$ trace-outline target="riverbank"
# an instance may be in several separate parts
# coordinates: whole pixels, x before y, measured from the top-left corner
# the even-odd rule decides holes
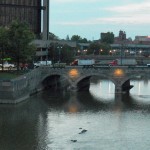
[[[0,80],[9,79],[13,79],[18,77],[28,72],[29,71],[25,71],[19,70],[20,71],[14,70],[7,70],[3,71],[0,71]]]

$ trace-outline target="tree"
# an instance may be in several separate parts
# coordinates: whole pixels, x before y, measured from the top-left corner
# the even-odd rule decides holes
[[[74,35],[71,37],[71,41],[74,41],[80,43],[85,43],[90,42],[85,38],[83,38],[78,35]]]
[[[29,27],[26,23],[15,21],[13,21],[10,26],[9,29],[9,34],[8,32],[9,39],[10,51],[9,53],[17,63],[17,69],[19,69],[19,63],[22,62],[31,61],[32,57],[34,57],[35,53],[35,46],[31,44],[32,40],[34,39],[34,35],[33,32],[30,31]]]
[[[57,43],[51,43],[49,50],[49,54],[50,58],[53,62],[54,63],[58,62],[60,58],[60,62],[63,62],[68,64],[74,59],[75,53],[74,49],[73,49],[69,46],[67,44],[63,45],[61,45]]]
[[[109,54],[110,46],[110,45],[106,43],[92,42],[89,47],[87,53],[88,54],[92,54],[97,55],[101,54],[102,55],[108,55]]]
[[[50,32],[49,33],[49,40],[58,40],[60,38],[54,34]]]
[[[74,35],[71,37],[71,41],[79,42],[82,38],[78,35]]]
[[[69,64],[70,64],[70,61],[71,63],[74,59],[75,53],[73,49],[69,46],[66,44],[64,45],[63,46],[61,52],[61,61],[66,63]]]
[[[101,43],[100,46],[100,50],[103,50],[99,53],[102,55],[109,55],[109,51],[111,48],[110,44],[105,43]]]
[[[83,43],[87,43],[89,41],[85,38],[82,39],[78,42]]]
[[[99,42],[92,42],[89,46],[87,53],[87,54],[91,54],[98,55],[99,53],[99,51],[101,47]]]
[[[8,45],[8,29],[3,27],[0,27],[0,44],[1,54],[3,49],[4,53],[7,52],[5,50],[7,49]]]
[[[70,40],[69,35],[66,36],[66,37],[67,42],[68,41]]]
[[[54,34],[55,33],[49,32],[49,38],[48,36],[49,40],[59,40],[59,37]],[[41,33],[39,38],[42,39],[43,37],[43,33]],[[38,37],[37,36],[37,38],[38,38]]]
[[[3,62],[5,57],[7,57],[7,51],[6,51],[8,47],[8,29],[3,27],[0,27],[0,57],[1,55],[0,59],[2,64],[2,71],[3,69]]]

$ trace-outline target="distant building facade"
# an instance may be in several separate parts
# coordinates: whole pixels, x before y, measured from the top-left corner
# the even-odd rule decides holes
[[[126,40],[126,35],[125,31],[121,31],[120,29],[119,33],[119,37],[117,37],[121,40]]]
[[[109,32],[105,33],[101,33],[100,37],[101,36],[100,38],[102,43],[104,40],[106,42],[107,40],[108,43],[112,43],[114,38],[114,33],[112,32]],[[108,38],[109,37],[111,38]],[[112,39],[112,40],[111,41],[111,39]]]
[[[150,37],[148,36],[135,36],[135,38],[134,43],[137,44],[143,44],[148,45],[146,44],[150,45]]]
[[[107,33],[102,32],[100,35],[100,39],[104,39],[107,35]]]
[[[6,26],[6,27],[14,20],[18,20],[22,22],[26,22],[28,23],[31,30],[37,35],[41,33],[41,0],[0,0],[0,26]]]
[[[131,44],[132,42],[132,40],[130,39],[131,38],[127,39],[126,34],[126,32],[121,30],[120,29],[119,34],[118,36],[114,38],[114,44],[120,44],[124,43],[127,44]]]

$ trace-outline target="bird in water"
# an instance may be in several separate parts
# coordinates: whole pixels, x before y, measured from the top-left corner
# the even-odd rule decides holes
[[[85,133],[87,130],[83,129],[79,134]]]
[[[77,140],[70,140],[73,142],[77,142]]]

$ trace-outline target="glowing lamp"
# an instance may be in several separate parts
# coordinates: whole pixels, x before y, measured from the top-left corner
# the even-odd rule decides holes
[[[117,69],[114,71],[114,75],[117,76],[123,76],[124,74],[123,70],[121,69]]]
[[[78,77],[79,74],[77,69],[71,69],[69,72],[69,76],[72,77]]]

